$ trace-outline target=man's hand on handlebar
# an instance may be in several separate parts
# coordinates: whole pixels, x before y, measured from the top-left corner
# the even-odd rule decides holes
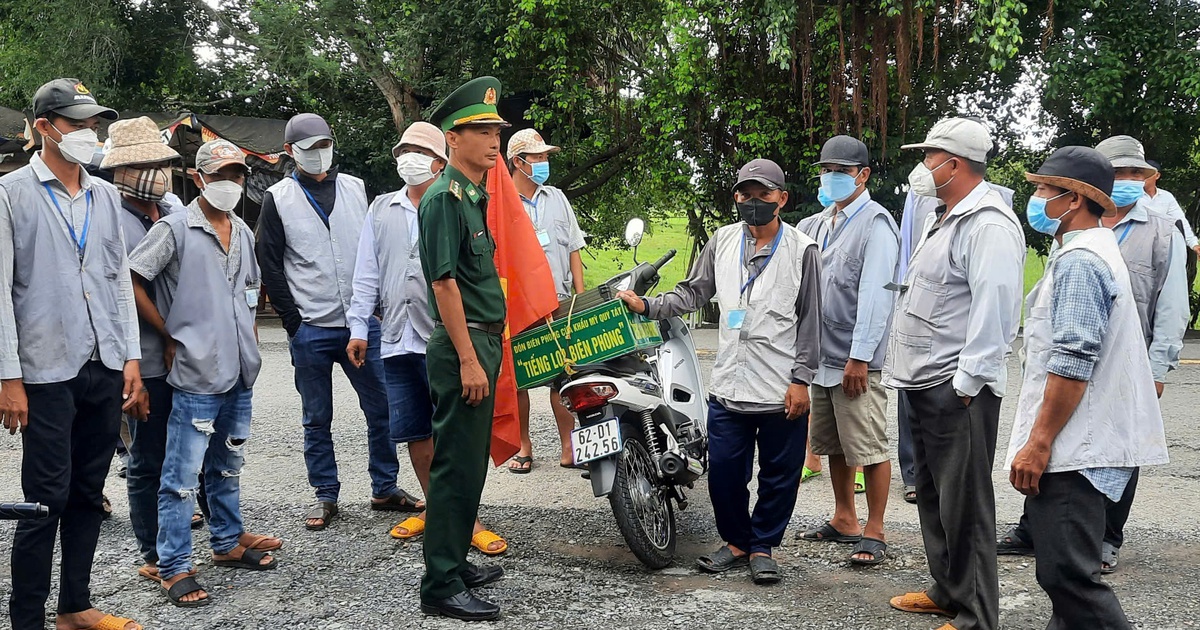
[[[646,306],[641,296],[629,290],[624,290],[617,293],[616,297],[622,300],[630,311],[639,314],[645,314]]]

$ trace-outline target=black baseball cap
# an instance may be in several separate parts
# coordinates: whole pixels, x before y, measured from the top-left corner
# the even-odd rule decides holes
[[[770,189],[781,189],[784,184],[784,174],[782,169],[773,161],[766,159],[755,159],[744,165],[738,172],[737,182],[733,188],[735,191],[743,184],[749,181],[754,181],[760,183]]]
[[[96,116],[114,120],[118,118],[118,114],[115,110],[99,105],[90,91],[76,78],[62,78],[53,80],[41,86],[34,95],[32,105],[35,118],[41,118],[50,113],[77,120],[83,120]]]
[[[869,152],[867,146],[859,140],[847,135],[839,135],[831,138],[823,145],[819,159],[814,165],[830,164],[865,167],[869,165]]]
[[[284,138],[284,144],[293,144],[306,151],[319,141],[333,139],[331,127],[321,116],[313,113],[302,113],[292,117],[285,125]]]

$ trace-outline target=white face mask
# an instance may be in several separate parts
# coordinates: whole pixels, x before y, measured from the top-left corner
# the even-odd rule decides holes
[[[305,173],[312,175],[319,175],[328,171],[332,164],[333,152],[332,146],[321,149],[311,149],[305,150],[293,145],[293,157],[300,169]]]
[[[90,163],[95,153],[98,142],[98,137],[96,131],[89,129],[82,129],[68,133],[64,133],[51,125],[61,136],[61,141],[55,141],[48,136],[43,136],[48,140],[57,144],[61,155],[68,161],[76,164],[85,165]]]
[[[407,153],[397,157],[397,172],[408,186],[418,186],[427,182],[434,178],[436,174],[432,172],[432,166],[435,158],[417,153]]]
[[[910,188],[914,194],[927,197],[938,198],[939,190],[952,182],[954,177],[941,186],[937,186],[932,172],[939,169],[954,158],[950,158],[939,165],[932,170],[925,166],[923,161],[917,164],[908,177]]]
[[[206,201],[215,208],[224,212],[230,212],[236,207],[242,196],[243,186],[231,181],[224,181],[206,182],[201,174],[201,179],[205,186],[200,193]]]

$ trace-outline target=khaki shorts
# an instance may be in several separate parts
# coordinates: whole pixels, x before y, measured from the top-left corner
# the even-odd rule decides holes
[[[880,463],[889,459],[889,448],[886,433],[886,422],[887,393],[881,382],[881,371],[870,371],[868,375],[868,391],[853,400],[846,397],[840,385],[830,388],[815,385],[811,385],[810,446],[814,455],[843,455],[848,466],[868,466]]]

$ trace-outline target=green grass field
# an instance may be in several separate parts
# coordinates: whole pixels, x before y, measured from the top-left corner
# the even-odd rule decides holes
[[[686,232],[686,217],[675,217],[667,220],[665,224],[650,225],[638,250],[638,260],[643,261],[654,261],[671,248],[678,250],[677,257],[661,271],[661,281],[657,291],[668,291],[686,276],[691,241]],[[590,288],[619,273],[632,267],[632,251],[626,248],[612,249],[589,249],[584,250],[582,256],[585,267],[585,285]],[[1025,269],[1025,288],[1026,294],[1041,277],[1044,271],[1045,260],[1031,249],[1027,254]],[[1200,292],[1200,273],[1196,280],[1196,290]]]

